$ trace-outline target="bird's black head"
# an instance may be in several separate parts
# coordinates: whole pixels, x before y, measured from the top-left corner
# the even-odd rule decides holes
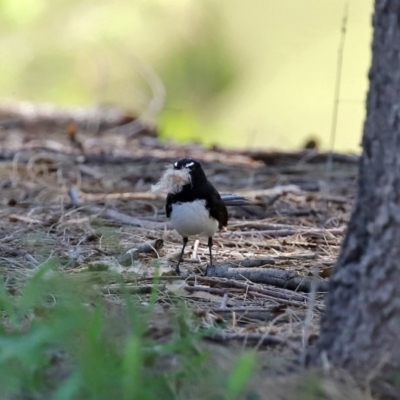
[[[183,158],[181,159],[180,159],[174,163],[174,169],[179,170],[183,168],[186,168],[190,170],[194,170],[198,168],[202,169],[201,168],[201,164],[195,160],[191,158]]]
[[[185,169],[189,171],[192,181],[195,185],[197,181],[202,181],[207,178],[206,177],[201,165],[199,162],[191,158],[183,158],[174,163],[174,169],[176,170],[180,170]]]

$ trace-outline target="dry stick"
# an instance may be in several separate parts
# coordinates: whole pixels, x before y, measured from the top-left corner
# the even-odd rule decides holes
[[[134,251],[138,253],[153,253],[163,248],[164,242],[162,239],[156,239],[139,245],[138,247],[133,250]]]
[[[275,186],[269,189],[258,190],[248,191],[238,191],[238,194],[243,196],[247,198],[252,198],[268,196],[273,196],[273,201],[275,201],[281,196],[287,193],[302,192],[302,191],[298,185],[290,184],[286,185],[281,185]],[[272,205],[269,201],[267,205],[268,206]],[[276,199],[275,196],[279,196]]]
[[[320,194],[316,196],[317,200],[321,200],[326,202],[330,202],[342,204],[351,204],[355,201],[351,198],[347,198],[342,196],[333,195],[328,193],[320,193]]]
[[[295,229],[265,230],[261,230],[259,231],[255,230],[249,231],[227,232],[219,234],[224,237],[237,236],[237,235],[244,236],[253,236],[260,235],[272,237],[280,237],[291,236],[300,234],[304,236],[325,236],[329,234],[332,235],[342,235],[345,228],[320,229],[310,228],[299,228]]]
[[[287,299],[283,299],[279,297],[276,296],[276,294],[266,294],[264,290],[263,289],[259,290],[257,290],[251,289],[251,285],[248,290],[248,294],[254,296],[263,297],[285,305],[292,306],[301,307],[305,307],[306,303],[303,301],[297,301],[289,298]],[[324,312],[325,308],[316,305],[315,304],[314,309],[320,312]]]
[[[237,288],[241,288],[248,292],[258,293],[282,300],[285,302],[290,302],[293,304],[301,305],[305,305],[305,301],[307,300],[307,297],[302,295],[291,292],[290,294],[285,294],[273,291],[274,290],[265,289],[254,285],[250,285],[241,282],[229,280],[230,285]]]
[[[229,297],[228,293],[225,293],[223,296],[223,298],[220,305],[219,309],[225,309],[227,306],[227,302],[228,304]]]
[[[238,154],[249,157],[253,160],[257,161],[261,161],[267,164],[275,163],[278,159],[282,161],[292,162],[290,163],[301,161],[304,157],[304,155],[308,153],[304,151],[294,153],[259,151],[245,151]],[[332,153],[333,160],[342,163],[353,165],[358,163],[359,156],[353,155],[348,155],[337,153]],[[308,164],[313,163],[317,163],[326,162],[327,156],[328,158],[328,153],[316,153],[307,160]],[[298,171],[300,167],[296,166],[296,170]],[[281,167],[281,171],[283,170]]]
[[[272,258],[275,260],[307,260],[316,259],[316,254],[312,253],[308,254],[289,255],[273,256]],[[291,244],[293,244],[292,241]]]
[[[159,259],[159,255],[158,251],[163,248],[164,242],[162,239],[157,239],[141,244],[135,248],[131,249],[127,251],[127,254],[129,254],[132,256],[136,256],[143,253],[148,254],[156,255]]]
[[[88,206],[81,209],[84,211],[88,211],[93,214],[97,214],[99,216],[103,216],[121,223],[153,230],[160,229],[165,229],[167,225],[166,223],[160,223],[146,220],[138,219],[120,212],[102,207],[94,206]],[[81,201],[79,195],[79,191],[73,186],[68,189],[68,193],[71,199],[72,203],[76,206],[81,205]]]
[[[21,249],[15,249],[7,246],[1,245],[0,248],[0,253],[5,257],[24,257],[25,259],[36,267],[40,264],[34,257],[25,250]]]
[[[214,288],[202,286],[184,286],[184,289],[187,291],[192,293],[195,292],[201,291],[209,293],[214,294],[221,296],[223,296],[226,294],[226,290],[224,289]]]
[[[242,288],[246,290],[250,289],[278,299],[287,300],[293,300],[299,302],[304,302],[308,300],[308,296],[297,293],[295,293],[292,291],[280,288],[261,288],[255,285],[251,285],[234,280],[226,279],[220,279],[213,277],[194,276],[196,277],[188,277],[187,280],[189,282],[196,280],[200,282],[207,283],[211,286],[212,285],[216,285],[226,287],[231,287]]]
[[[286,305],[290,305],[288,304],[295,305],[299,305],[303,306],[303,304],[301,303],[292,302],[284,300],[279,301],[272,297],[255,291],[248,290],[248,291],[244,294],[250,298],[259,298],[267,300],[273,300],[277,302],[280,302]]]
[[[143,192],[129,192],[111,193],[105,194],[89,193],[85,192],[87,193],[82,193],[82,198],[88,201],[114,200],[117,199],[127,199],[148,200],[152,200],[165,199],[165,195],[155,193]]]
[[[25,232],[26,234],[30,229],[30,227],[26,228],[25,228],[18,230],[14,230],[12,234],[8,235],[5,236],[0,239],[0,242],[5,243],[14,241],[16,239],[17,235],[18,234],[22,236]]]
[[[262,283],[294,290],[298,291],[310,292],[312,282],[313,278],[299,275],[294,272],[276,269],[251,268],[233,268],[223,265],[217,266],[208,266],[206,273],[207,276],[220,277],[241,280],[247,279],[255,283]],[[316,284],[316,290],[320,292],[327,292],[328,288],[328,282],[326,281],[318,280]]]
[[[161,292],[166,290],[165,285],[143,285],[139,286],[133,285],[128,285],[122,286],[118,284],[111,284],[109,285],[100,287],[101,292],[105,294],[119,294],[124,291],[126,291],[131,294],[148,294],[152,293],[152,291],[156,290]]]
[[[199,243],[199,241],[200,240],[196,239],[193,246],[193,250],[191,258],[193,259],[197,259],[197,254]]]
[[[207,308],[206,310],[202,309],[200,309],[196,312],[202,313],[200,312],[204,313],[204,311],[208,311],[218,313],[233,313],[231,312],[240,313],[246,313],[244,314],[251,313],[260,313],[264,312],[264,313],[268,312],[268,309],[264,307],[227,307],[223,308]]]
[[[181,280],[183,281],[184,279],[177,276],[176,275],[172,276],[166,275],[168,276],[160,275],[162,276],[157,276],[139,277],[135,278],[134,282],[155,281],[177,281]]]
[[[44,222],[38,219],[35,219],[28,217],[15,214],[11,214],[10,216],[9,214],[9,221],[12,222],[21,222],[29,224],[41,224]]]
[[[221,280],[213,278],[201,277],[197,277],[197,281],[206,282],[212,285],[217,284],[226,287],[231,287],[242,288],[245,292],[253,294],[261,294],[279,303],[287,305],[300,306],[305,306],[309,296],[306,296],[281,289],[283,290],[261,288],[257,286],[244,283],[232,280]],[[323,307],[315,306],[315,309],[321,312],[325,309]],[[194,278],[190,278],[188,280],[190,281]],[[232,311],[232,308],[227,309]]]
[[[96,169],[87,165],[81,164],[80,163],[77,167],[82,174],[98,180],[103,179],[105,175]]]
[[[251,259],[234,261],[230,261],[223,264],[225,266],[233,268],[241,268],[239,267],[248,268],[253,268],[262,266],[267,265],[273,265],[275,264],[275,260],[271,257],[267,257],[265,258],[255,259]]]
[[[178,251],[168,255],[166,260],[175,261],[177,262],[180,256],[181,252],[182,251]],[[185,263],[198,264],[200,263],[200,261],[197,257],[196,259],[190,258],[184,258]]]
[[[78,189],[74,186],[70,186],[68,189],[68,194],[74,206],[78,206],[81,204],[81,200],[80,198]]]
[[[222,332],[220,333],[216,333],[204,336],[205,338],[212,341],[221,342],[228,342],[233,340],[237,340],[247,342],[256,342],[262,345],[288,345],[289,341],[282,337],[273,335],[263,334],[248,334],[230,333],[226,333]]]
[[[133,226],[154,230],[164,230],[169,224],[150,221],[136,218],[133,217],[115,210],[105,208],[96,206],[89,206],[84,208],[83,207],[83,211],[88,211],[92,214],[97,214],[97,216],[101,216],[106,218],[111,219],[117,222]]]
[[[237,307],[231,308],[216,308],[200,309],[195,311],[195,314],[199,316],[203,316],[207,313],[212,313],[224,319],[231,319],[233,323],[232,326],[235,326],[235,321],[243,320],[243,318],[254,319],[263,321],[267,321],[271,320],[275,317],[268,308],[254,308],[247,310],[243,308]]]
[[[260,221],[247,221],[230,224],[230,229],[239,228],[248,228],[258,230],[286,230],[303,229],[307,229],[307,227],[303,226],[296,225],[280,224],[266,223],[266,222],[262,220]]]

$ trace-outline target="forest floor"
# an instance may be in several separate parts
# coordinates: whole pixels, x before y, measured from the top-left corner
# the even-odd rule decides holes
[[[301,366],[300,356],[305,347],[317,340],[327,284],[341,244],[354,201],[358,156],[333,154],[330,168],[327,154],[312,150],[289,152],[207,149],[195,144],[181,144],[159,140],[155,130],[145,128],[118,109],[62,112],[55,109],[39,109],[19,106],[0,108],[0,184],[2,193],[0,207],[0,268],[7,292],[15,297],[39,267],[54,259],[57,271],[94,288],[103,297],[108,315],[117,320],[125,306],[121,291],[126,291],[135,305],[145,305],[155,296],[155,315],[149,320],[147,333],[162,344],[171,336],[171,310],[178,307],[190,313],[192,332],[204,331],[201,341],[212,350],[219,363],[244,349],[252,349],[263,362],[262,370],[271,375],[281,377]],[[215,267],[207,270],[208,252],[205,240],[189,242],[182,267],[183,276],[176,276],[174,270],[181,247],[181,237],[169,227],[164,211],[165,195],[151,191],[151,186],[158,181],[166,165],[186,156],[200,160],[208,177],[220,192],[243,195],[258,205],[229,208],[229,230],[215,235],[214,245]],[[262,381],[271,398],[301,398],[281,396],[279,386]],[[333,399],[352,398],[338,390],[334,393],[325,388]],[[286,393],[290,385],[297,385],[286,381],[282,390]]]

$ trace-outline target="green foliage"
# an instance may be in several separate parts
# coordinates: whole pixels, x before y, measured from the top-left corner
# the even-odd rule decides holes
[[[255,369],[256,363],[256,359],[255,354],[248,352],[250,353],[244,353],[239,359],[236,366],[231,373],[228,380],[227,385],[227,399],[232,400],[237,399],[239,395],[243,390],[248,382],[251,376]]]
[[[325,393],[322,384],[323,382],[320,376],[316,374],[310,373],[304,377],[303,383],[302,381],[301,399],[308,400],[317,400],[325,398],[324,393]]]
[[[106,250],[110,250],[117,253],[121,253],[122,249],[120,245],[119,234],[115,227],[109,227],[101,223],[100,220],[100,225],[96,228],[95,233],[98,238],[102,248]]]
[[[41,0],[6,0],[0,3],[0,56],[3,60],[0,78],[0,89],[4,97],[39,102],[50,102],[65,106],[104,104],[115,104],[124,106],[139,114],[147,108],[152,96],[148,80],[143,78],[138,58],[157,72],[166,89],[167,95],[165,106],[157,124],[163,137],[185,140],[198,140],[208,144],[216,137],[217,125],[225,125],[219,118],[219,111],[228,92],[238,80],[238,56],[229,42],[219,8],[211,1],[189,4],[176,1],[164,2],[158,0],[134,2],[95,2],[91,0],[66,0],[55,2],[45,2]],[[182,13],[187,14],[184,28],[175,22],[183,17]]]
[[[155,292],[150,296],[146,306],[136,304],[121,282],[121,290],[124,306],[118,309],[118,319],[110,316],[109,306],[99,294],[87,284],[54,271],[56,262],[50,261],[38,270],[16,294],[9,293],[4,285],[0,285],[0,308],[1,312],[0,335],[0,398],[5,400],[14,398],[67,400],[72,399],[127,399],[131,400],[174,399],[201,399],[236,398],[244,387],[253,368],[254,362],[253,356],[246,355],[242,357],[229,377],[224,379],[224,373],[209,362],[209,354],[200,348],[200,334],[193,329],[193,315],[176,301],[176,311],[170,314],[171,335],[166,339],[159,341],[149,335],[148,327],[157,307],[157,296]],[[226,392],[223,384],[224,380],[228,381]]]
[[[201,26],[201,31],[196,34],[194,40],[186,42],[173,53],[165,63],[161,72],[162,76],[164,77],[169,95],[168,101],[173,104],[177,104],[184,107],[187,103],[201,110],[212,111],[218,97],[225,93],[232,85],[237,77],[237,73],[233,59],[230,55],[220,33],[218,31],[217,21],[212,21]]]
[[[220,28],[220,20],[210,11],[203,16],[203,20],[190,40],[182,41],[169,55],[164,61],[161,67],[160,74],[165,84],[168,95],[166,105],[159,119],[159,129],[163,137],[184,140],[198,141],[199,143],[208,144],[206,138],[215,138],[220,128],[217,123],[219,108],[225,96],[238,80],[239,72],[236,60],[230,52]]]

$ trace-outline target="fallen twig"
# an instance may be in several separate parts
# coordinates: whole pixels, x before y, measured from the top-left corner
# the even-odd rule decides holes
[[[243,229],[243,228],[259,230],[292,230],[305,229],[305,230],[312,229],[316,229],[312,227],[294,225],[282,224],[278,224],[268,223],[262,220],[258,221],[243,221],[229,225],[230,230],[236,228]]]
[[[196,277],[197,280],[201,282],[206,282],[210,285],[216,285],[225,287],[230,288],[228,287],[242,288],[245,292],[254,294],[256,293],[261,294],[270,298],[279,303],[288,305],[299,306],[305,306],[308,300],[308,296],[299,294],[292,291],[287,290],[283,289],[269,288],[262,288],[258,286],[245,283],[230,279],[230,280],[221,279],[204,277]],[[323,311],[323,307],[316,307],[317,310],[321,312]],[[190,282],[195,280],[194,278],[190,277],[188,279],[189,283]]]
[[[157,239],[141,244],[137,247],[137,248],[132,251],[134,251],[138,253],[153,253],[163,248],[164,242],[162,239]]]
[[[302,295],[291,292],[287,293],[283,293],[277,292],[272,289],[261,288],[261,287],[254,285],[248,285],[248,284],[232,280],[227,281],[231,287],[241,288],[248,292],[258,293],[266,295],[280,300],[284,300],[285,303],[290,302],[297,305],[304,305],[308,298],[307,296]]]
[[[284,160],[288,163],[293,163],[300,160],[304,158],[305,155],[308,155],[307,162],[311,164],[325,162],[330,155],[333,162],[348,164],[357,164],[359,157],[358,155],[351,155],[336,153],[320,153],[316,152],[310,153],[311,152],[306,150],[302,152],[278,152],[270,151],[272,152],[262,151],[241,151],[237,153],[248,156],[255,160],[264,162],[267,165],[275,165]]]
[[[203,286],[185,286],[184,289],[189,292],[193,293],[194,292],[202,291],[205,292],[222,296],[226,294],[226,290],[224,289],[214,288]]]
[[[259,267],[265,265],[273,265],[275,264],[275,260],[270,257],[266,257],[268,258],[253,259],[249,259],[234,261],[230,261],[223,265],[228,266],[234,268],[252,268]]]
[[[143,285],[139,286],[135,285],[128,285],[122,286],[118,284],[112,284],[100,287],[101,292],[105,294],[120,294],[125,291],[131,294],[149,294],[154,291],[158,291],[160,292],[165,291],[166,288],[165,285]]]
[[[143,228],[155,230],[160,229],[165,229],[169,225],[166,223],[154,222],[152,221],[135,218],[126,214],[124,214],[118,211],[101,207],[95,206],[89,206],[82,209],[85,211],[87,211],[93,214],[97,214],[98,216],[102,216],[106,218],[111,219],[120,223]]]
[[[39,262],[30,254],[25,250],[21,249],[15,249],[7,246],[1,245],[0,248],[0,254],[4,257],[24,257],[25,259],[36,267],[39,265]]]
[[[266,230],[237,231],[225,232],[220,234],[221,236],[226,237],[239,235],[242,236],[249,236],[260,235],[272,237],[282,237],[296,235],[300,234],[304,236],[320,236],[324,237],[328,235],[343,235],[345,228],[318,229],[312,228],[306,228],[300,227],[296,229],[282,229],[274,230],[276,229]]]
[[[210,308],[205,311],[208,311],[218,313],[233,313],[231,312],[240,313],[257,313],[268,312],[268,309],[264,307],[227,307],[223,308]],[[203,312],[206,310],[202,309],[201,309],[197,312]]]
[[[193,249],[191,258],[193,259],[197,259],[197,253],[199,244],[199,240],[197,239],[196,239],[193,246]]]
[[[206,276],[221,277],[240,280],[247,279],[252,282],[269,284],[275,286],[300,291],[309,292],[311,288],[311,283],[314,278],[299,275],[291,271],[275,269],[251,268],[232,268],[228,265],[219,265],[217,266],[211,265],[207,267]],[[317,280],[316,290],[320,292],[326,292],[328,289],[328,281]]]
[[[109,193],[105,194],[101,193],[100,194],[94,193],[82,193],[81,195],[84,200],[89,201],[113,200],[124,199],[148,200],[164,199],[165,195],[163,194],[147,192],[122,192],[120,193]]]
[[[13,214],[12,213],[9,217],[9,221],[12,222],[23,222],[29,224],[39,224],[43,223],[43,221],[36,219],[24,216]]]
[[[258,198],[266,196],[276,196],[280,197],[284,194],[294,192],[302,192],[302,191],[298,185],[289,184],[287,185],[278,185],[268,189],[247,191],[238,191],[239,194],[244,196],[248,198]]]
[[[205,336],[205,339],[213,341],[222,343],[227,342],[234,340],[246,342],[250,342],[254,343],[255,342],[259,345],[286,345],[289,343],[288,340],[282,337],[273,335],[252,333],[250,334],[230,333],[226,333],[220,332],[222,333],[216,333]]]
[[[229,297],[228,293],[225,293],[223,296],[221,303],[219,308],[221,309],[225,309],[227,306],[227,302],[228,304]]]

